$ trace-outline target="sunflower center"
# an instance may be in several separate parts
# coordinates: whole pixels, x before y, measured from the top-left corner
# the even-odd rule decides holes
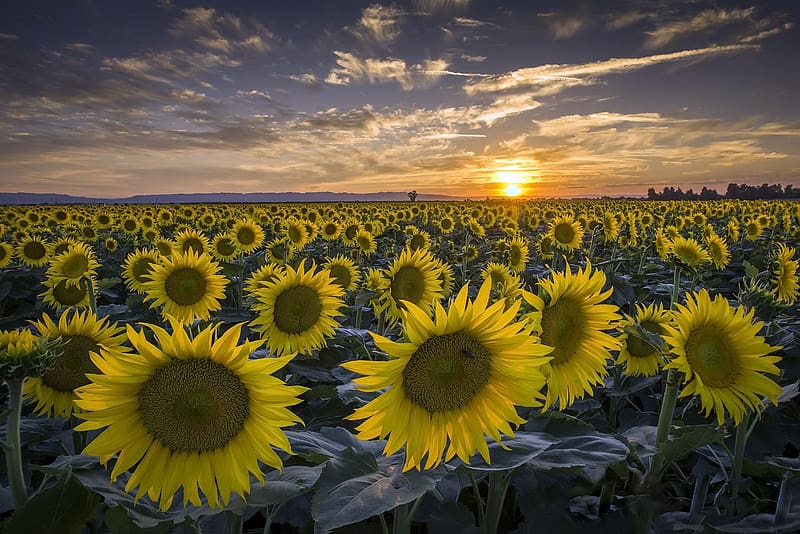
[[[237,238],[239,242],[243,245],[248,245],[253,244],[256,238],[255,232],[251,228],[243,227],[238,230],[237,234]]]
[[[239,434],[249,414],[249,392],[236,373],[221,364],[209,359],[194,358],[186,360],[175,359],[160,368],[143,384],[138,396],[139,410],[142,422],[149,432],[165,446],[174,452],[202,452],[223,448]]]
[[[334,278],[333,282],[344,288],[348,288],[352,281],[352,277],[350,272],[348,268],[342,265],[334,264],[329,267],[330,274]]]
[[[184,253],[189,251],[190,249],[199,254],[203,253],[206,250],[202,241],[196,238],[190,238],[183,242],[182,246],[182,250]]]
[[[491,370],[491,353],[475,339],[462,331],[431,337],[418,347],[403,370],[403,389],[410,400],[430,412],[445,411],[462,407],[469,403],[489,381]]]
[[[402,300],[406,300],[416,304],[421,300],[425,287],[425,279],[423,274],[418,268],[411,266],[404,266],[399,269],[393,278],[390,289],[393,299],[398,303]]]
[[[315,325],[320,316],[322,309],[322,304],[319,294],[312,288],[300,285],[284,290],[276,299],[274,309],[275,324],[281,331],[292,334],[300,334]]]
[[[643,340],[636,336],[629,335],[626,340],[626,349],[631,356],[635,358],[643,358],[652,356],[655,350],[652,346]],[[661,327],[659,323],[648,320],[639,324],[644,329],[654,334],[661,334]]]
[[[357,225],[350,225],[345,229],[344,233],[346,238],[350,240],[356,239],[355,238],[358,232],[359,228]]]
[[[575,232],[571,224],[565,223],[560,223],[554,227],[554,236],[557,241],[562,244],[566,244],[572,242],[575,236]]]
[[[217,251],[220,255],[225,257],[233,255],[235,252],[235,248],[231,239],[227,238],[222,238],[216,243]],[[247,244],[246,242],[242,244]]]
[[[68,286],[65,280],[62,280],[55,285],[52,292],[54,299],[60,304],[64,306],[71,306],[79,304],[83,300],[87,293],[87,289],[83,287],[73,286]]]
[[[329,223],[324,226],[324,234],[330,236],[335,235],[337,232],[338,228],[335,224],[331,223]]]
[[[191,268],[181,268],[169,274],[165,282],[165,291],[168,297],[178,304],[184,306],[189,306],[201,301],[206,292],[206,287],[207,283],[205,277],[199,272]]]
[[[36,260],[40,259],[44,257],[46,253],[46,249],[41,243],[34,241],[26,243],[23,249],[25,256],[28,258]]]
[[[134,277],[138,282],[142,283],[147,282],[150,278],[149,274],[151,265],[157,263],[151,258],[147,257],[143,257],[136,261],[133,266],[132,270]]]
[[[701,377],[703,384],[714,387],[727,387],[734,381],[740,370],[741,365],[736,353],[729,345],[728,341],[719,335],[718,329],[713,326],[705,326],[694,331],[690,334],[686,342],[686,356],[692,370]]]
[[[54,365],[42,375],[42,383],[60,392],[69,392],[90,382],[86,377],[86,373],[99,373],[98,369],[91,360],[89,352],[99,352],[99,346],[93,339],[83,335],[61,335],[64,341],[63,354],[57,358]]]
[[[302,229],[296,225],[292,225],[288,227],[287,235],[293,243],[300,243],[303,239]]]
[[[69,257],[62,263],[62,273],[69,278],[79,278],[88,271],[89,263],[87,258],[82,254]]]
[[[584,312],[580,303],[568,297],[562,297],[552,305],[545,308],[542,314],[542,331],[541,340],[544,345],[554,347],[550,364],[554,366],[568,362],[574,355],[582,344],[586,325]]]
[[[358,236],[357,239],[357,243],[360,249],[365,251],[370,249],[372,247],[372,243],[369,237],[365,236]]]
[[[515,265],[522,261],[522,252],[520,248],[516,246],[512,246],[510,249],[510,259],[511,263]]]
[[[411,250],[416,250],[424,247],[425,243],[425,239],[423,235],[419,234],[415,234],[409,241],[409,246]]]
[[[129,219],[124,221],[123,226],[124,230],[128,231],[132,231],[136,230],[136,228],[137,224],[135,220]]]

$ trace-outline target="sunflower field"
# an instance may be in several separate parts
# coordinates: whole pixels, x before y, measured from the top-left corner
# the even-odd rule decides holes
[[[771,533],[800,532],[800,321],[798,317],[800,202],[556,201],[522,201],[283,204],[0,206],[0,444],[0,530],[11,533],[79,532],[484,533],[696,532]]]

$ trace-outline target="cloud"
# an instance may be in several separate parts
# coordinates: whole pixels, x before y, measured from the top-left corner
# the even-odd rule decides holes
[[[5,40],[9,41],[14,40],[18,40],[19,36],[15,34],[1,33],[0,34],[0,40]]]
[[[400,19],[403,13],[400,9],[395,6],[383,6],[378,4],[374,4],[365,8],[359,21],[354,27],[349,28],[350,32],[363,42],[370,44],[376,44],[382,47],[386,47],[399,37],[401,32],[400,25]]]
[[[332,68],[324,82],[334,85],[349,85],[354,82],[361,82],[365,81],[371,84],[394,82],[398,83],[404,91],[408,91],[421,87],[428,87],[440,76],[439,72],[449,66],[445,60],[426,60],[421,64],[415,64],[409,67],[404,60],[391,58],[382,59],[376,58],[361,59],[351,53],[342,51],[335,51],[337,67]]]
[[[759,42],[773,36],[789,30],[793,28],[794,24],[789,21],[778,26],[754,34],[748,35],[740,39],[739,42],[744,43],[752,43]]]
[[[562,13],[548,12],[546,13],[537,13],[537,17],[543,20],[555,38],[558,39],[571,37],[584,27],[586,26],[587,22],[584,18],[568,13]]]
[[[287,77],[292,80],[302,84],[308,87],[321,87],[321,82],[314,73],[303,73],[301,74],[292,74]]]
[[[454,17],[451,23],[452,26],[461,27],[471,28],[488,27],[493,27],[496,25],[491,22],[478,20],[476,19],[465,17]]]
[[[703,59],[716,55],[736,53],[757,49],[758,45],[729,45],[710,47],[642,57],[616,58],[581,64],[548,64],[535,67],[524,68],[485,78],[465,85],[466,94],[472,95],[502,91],[514,91],[527,90],[540,95],[558,93],[570,87],[597,84],[597,78],[610,74],[633,71],[661,63]]]
[[[475,55],[461,54],[461,59],[462,59],[469,62],[483,62],[487,60],[487,57],[482,55]]]
[[[606,28],[610,30],[618,30],[627,27],[643,20],[651,18],[653,14],[640,11],[629,11],[629,12],[613,14],[608,17],[606,24]]]
[[[423,12],[432,14],[448,10],[465,8],[470,5],[471,0],[413,0],[413,4],[416,9]]]
[[[184,9],[181,17],[174,21],[169,31],[175,37],[188,39],[203,48],[230,55],[235,50],[245,50],[260,53],[266,52],[272,48],[277,37],[262,24],[253,18],[244,20],[231,13],[219,13],[213,8],[205,8],[197,7]]]
[[[667,23],[651,31],[645,32],[648,36],[644,45],[646,49],[654,49],[663,47],[674,40],[689,34],[701,32],[743,21],[751,20],[756,7],[751,7],[746,9],[711,9],[703,11],[690,19]]]

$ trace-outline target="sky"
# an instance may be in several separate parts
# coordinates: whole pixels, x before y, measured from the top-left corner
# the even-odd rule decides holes
[[[533,197],[645,195],[649,187],[713,188],[723,193],[729,182],[800,184],[800,31],[800,1],[561,1],[415,0],[388,2],[333,0],[186,2],[178,0],[105,1],[28,1],[0,5],[0,191],[115,197],[169,193],[323,191],[360,193],[403,190],[476,199],[513,193]]]

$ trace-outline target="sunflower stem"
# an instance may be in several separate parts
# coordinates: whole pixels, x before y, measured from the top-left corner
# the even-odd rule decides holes
[[[775,525],[779,525],[785,522],[791,507],[793,491],[791,489],[793,478],[790,472],[786,472],[783,479],[780,487],[776,505],[776,509],[773,521]]]
[[[94,290],[93,281],[88,277],[83,277],[82,281],[86,286],[87,291],[89,300],[89,306],[92,312],[96,316],[97,314],[97,304],[96,295]]]
[[[275,515],[280,509],[284,503],[280,503],[272,507],[267,506],[265,509],[266,516],[265,524],[262,530],[263,534],[269,534],[271,530],[273,519]]]
[[[27,492],[22,463],[20,426],[22,401],[23,378],[9,378],[7,381],[9,410],[7,426],[7,441],[6,462],[8,476],[16,509],[21,508],[27,501]]]
[[[691,502],[690,509],[690,521],[694,524],[699,523],[700,517],[703,512],[709,484],[709,475],[704,473],[700,478],[696,479]]]
[[[601,492],[599,498],[599,503],[598,507],[600,513],[608,512],[613,502],[616,485],[616,480],[606,480],[601,487]]]
[[[385,518],[385,515],[386,514],[382,513],[378,515],[381,525],[382,534],[389,534],[389,530],[388,525]]]
[[[681,270],[679,265],[676,265],[674,271],[673,284],[670,303],[670,309],[674,309],[674,307],[677,302],[679,297],[680,285],[680,274]]]
[[[469,476],[472,485],[473,495],[476,503],[476,507],[478,515],[478,524],[483,525],[485,521],[484,506],[483,508],[482,499],[478,483],[472,473],[470,473]]]
[[[732,461],[732,470],[731,497],[735,500],[739,494],[741,486],[741,479],[744,459],[744,455],[748,434],[749,419],[750,415],[746,414],[736,428],[734,449]]]
[[[488,491],[485,515],[484,530],[485,534],[497,534],[504,503],[510,480],[510,473],[506,477],[502,471],[491,471],[488,476]]]
[[[403,534],[410,533],[411,522],[409,518],[409,511],[408,504],[403,504],[398,506],[394,510],[394,514],[392,528],[392,534]]]
[[[242,532],[243,523],[242,516],[235,513],[236,512],[228,511],[226,513],[226,534],[241,534]]]

